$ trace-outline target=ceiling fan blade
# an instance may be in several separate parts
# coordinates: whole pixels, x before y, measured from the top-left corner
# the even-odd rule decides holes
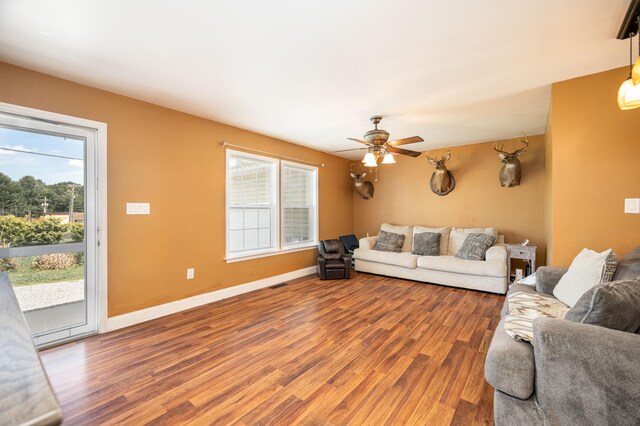
[[[348,138],[346,139],[350,140],[360,143],[367,145],[369,145],[369,143],[361,140],[360,139],[352,138]]]
[[[396,140],[388,142],[388,145],[393,146],[415,143],[424,141],[421,137],[417,136],[412,136],[414,137],[410,137]]]
[[[413,157],[417,157],[421,155],[422,154],[421,152],[403,149],[401,148],[389,147],[387,151],[398,154],[405,155]]]
[[[353,149],[347,149],[343,150],[331,151],[334,153],[343,152],[359,150],[365,150],[369,148],[355,148]]]

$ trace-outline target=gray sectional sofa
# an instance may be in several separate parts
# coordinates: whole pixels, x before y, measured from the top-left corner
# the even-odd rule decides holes
[[[485,379],[495,388],[494,399],[495,425],[640,425],[640,331],[626,332],[564,319],[538,318],[533,322],[534,344],[516,341],[506,334],[504,327],[504,318],[508,313],[508,301],[504,301],[503,320],[498,325],[488,351],[485,366]],[[537,282],[535,287],[521,284],[513,284],[507,293],[524,292],[539,292],[553,296],[553,290],[566,270],[561,268],[542,267],[537,270]],[[636,280],[640,278],[640,246],[620,261],[614,280]]]

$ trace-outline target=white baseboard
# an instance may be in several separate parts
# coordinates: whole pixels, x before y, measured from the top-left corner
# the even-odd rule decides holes
[[[184,299],[179,300],[108,318],[106,331],[111,331],[182,311],[203,305],[234,296],[271,286],[286,281],[312,274],[316,272],[316,266],[310,267],[263,279],[218,290]]]

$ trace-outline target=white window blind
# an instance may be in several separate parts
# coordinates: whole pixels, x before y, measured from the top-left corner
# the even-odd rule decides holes
[[[317,216],[317,168],[282,161],[281,171],[282,189],[282,246],[288,248],[316,242]]]
[[[274,159],[228,150],[227,155],[227,255],[231,257],[257,254],[277,250],[278,221],[277,214],[278,187],[277,183],[278,161]]]

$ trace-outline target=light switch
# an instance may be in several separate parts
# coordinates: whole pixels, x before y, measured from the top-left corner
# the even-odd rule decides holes
[[[625,213],[634,214],[640,214],[640,198],[626,198],[625,201],[625,207],[624,211]]]
[[[194,277],[195,273],[194,268],[188,268],[187,271],[187,279],[194,279]]]
[[[149,215],[150,213],[150,203],[127,203],[126,205],[126,209],[127,215]]]

